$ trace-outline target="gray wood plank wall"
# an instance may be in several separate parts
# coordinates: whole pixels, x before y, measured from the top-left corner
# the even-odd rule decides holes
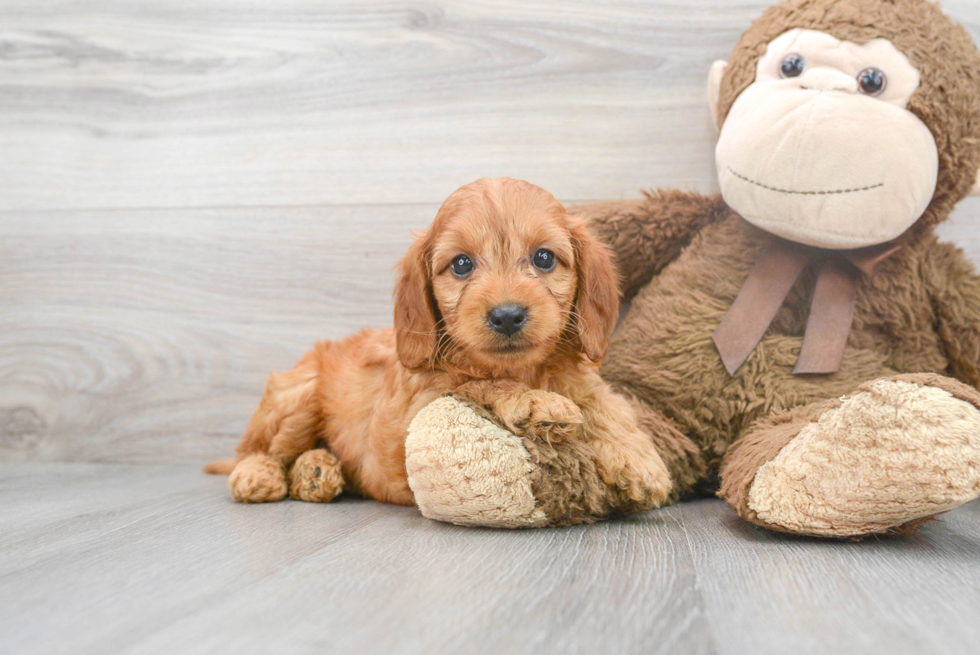
[[[391,266],[410,240],[410,229],[425,227],[441,200],[458,186],[481,176],[511,175],[539,183],[566,201],[634,197],[642,187],[667,185],[713,192],[713,133],[703,95],[710,61],[727,56],[738,36],[767,3],[717,0],[425,2],[175,0],[157,4],[131,0],[3,0],[0,17],[0,458],[152,462],[199,460],[229,454],[258,399],[268,370],[287,368],[317,338],[336,338],[362,325],[389,324]],[[965,201],[942,233],[980,261],[979,199]],[[980,0],[950,0],[943,6],[980,40]]]

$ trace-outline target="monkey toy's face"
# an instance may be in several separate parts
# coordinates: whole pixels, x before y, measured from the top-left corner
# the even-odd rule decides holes
[[[715,156],[724,201],[749,222],[771,233],[803,244],[834,249],[850,249],[884,243],[901,235],[924,213],[935,191],[939,166],[936,143],[927,126],[905,107],[921,82],[918,70],[887,40],[877,39],[861,45],[839,40],[820,31],[793,29],[772,40],[758,64],[755,81],[737,97],[723,123]],[[709,95],[715,100],[724,65],[721,61],[712,71]]]

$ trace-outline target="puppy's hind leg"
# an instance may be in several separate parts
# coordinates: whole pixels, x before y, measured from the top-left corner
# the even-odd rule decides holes
[[[299,455],[314,447],[321,436],[323,423],[318,401],[319,368],[315,352],[309,352],[294,369],[282,374],[272,374],[264,397],[252,418],[237,449],[238,461],[229,478],[229,485],[233,498],[240,502],[271,502],[282,500],[288,492],[286,471]]]
[[[305,452],[298,457],[290,469],[288,475],[290,497],[308,502],[330,502],[343,491],[344,481],[341,463],[331,451],[325,448],[316,448]]]

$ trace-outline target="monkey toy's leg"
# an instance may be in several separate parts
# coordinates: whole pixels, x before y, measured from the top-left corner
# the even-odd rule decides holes
[[[728,452],[722,466],[720,494],[742,518],[772,530],[823,537],[854,538],[876,533],[912,531],[920,523],[980,496],[980,393],[960,382],[934,374],[910,374],[877,379],[838,399],[809,404],[756,421]]]
[[[579,440],[567,438],[583,421],[582,411],[566,397],[505,381],[468,383],[459,389],[457,395],[443,397],[427,405],[412,421],[406,443],[407,477],[419,509],[428,518],[464,525],[513,528],[589,522],[608,513],[608,493],[596,469],[596,453]]]
[[[517,416],[529,415],[528,421],[499,416],[512,413],[510,405],[521,408],[525,403],[481,393],[480,385],[470,385],[465,395],[440,398],[423,409],[412,422],[406,444],[406,460],[409,482],[420,510],[429,518],[460,524],[493,527],[543,527],[593,522],[610,514],[641,511],[664,503],[672,486],[664,464],[644,430],[665,429],[682,438],[668,420],[649,409],[635,421],[624,398],[605,392],[583,402],[577,418],[564,409],[568,399],[549,392],[531,391],[537,409],[516,412]],[[576,431],[562,434],[544,433],[533,427],[537,419],[554,421],[559,410],[570,425],[581,422],[589,438]]]
[[[535,488],[542,478],[541,467],[535,464],[522,439],[497,424],[481,404],[446,395],[434,401],[421,410],[411,422],[406,442],[406,465],[409,483],[420,511],[428,518],[463,525],[509,528],[546,526],[549,521],[548,513],[537,499]]]
[[[639,512],[658,507],[666,501],[672,489],[670,475],[649,435],[640,428],[628,400],[617,394],[595,374],[574,389],[574,400],[559,394],[505,381],[476,381],[461,385],[455,393],[484,407],[512,433],[524,439],[524,444],[535,461],[563,452],[574,455],[575,451],[556,445],[564,441],[577,442],[591,451],[586,454],[594,460],[595,470],[600,479],[586,488],[579,488],[576,493],[596,493],[595,499],[585,505],[605,505],[602,514]],[[538,490],[565,477],[564,471],[552,469],[546,481],[539,481]],[[563,516],[560,521],[569,523],[596,519],[597,515],[577,517]],[[554,494],[569,493],[568,484],[554,490]]]

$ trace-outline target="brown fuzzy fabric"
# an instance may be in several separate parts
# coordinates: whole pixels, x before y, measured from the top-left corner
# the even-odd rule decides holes
[[[541,440],[525,438],[523,442],[536,468],[532,474],[532,491],[537,505],[550,518],[548,526],[558,526],[590,523],[615,511],[610,499],[610,491],[603,483],[596,470],[595,455],[587,446],[577,442],[561,442],[549,443]]]
[[[819,30],[840,39],[862,44],[877,38],[885,38],[905,54],[921,74],[921,86],[912,96],[908,109],[927,125],[935,138],[940,156],[937,191],[928,209],[912,230],[917,235],[944,220],[957,202],[966,196],[975,182],[980,162],[980,54],[967,31],[943,13],[938,4],[927,0],[789,0],[769,8],[741,37],[732,54],[721,85],[718,106],[718,123],[722,124],[736,98],[754,81],[758,62],[769,42],[790,29],[799,28]]]
[[[685,497],[721,485],[721,494],[745,519],[764,525],[745,501],[757,471],[797,435],[801,428],[874,380],[889,378],[931,385],[980,407],[974,387],[980,386],[980,280],[960,250],[938,243],[931,231],[970,190],[980,166],[980,55],[966,32],[927,0],[788,0],[767,10],[738,42],[723,80],[718,109],[722,121],[738,95],[755,79],[757,63],[770,40],[793,28],[815,29],[860,44],[883,36],[905,53],[922,74],[922,83],[907,107],[933,132],[940,155],[938,186],[928,210],[902,240],[903,248],[880,265],[874,276],[859,282],[854,318],[840,370],[832,375],[797,376],[791,373],[799,355],[815,285],[815,271],[807,269],[797,281],[758,346],[733,377],[726,372],[711,337],[771,237],[743,220],[718,197],[678,191],[656,191],[640,200],[604,203],[574,209],[614,251],[624,277],[624,293],[633,302],[612,341],[602,376],[630,400],[672,474],[675,497]]]
[[[767,523],[749,506],[749,491],[759,469],[778,455],[808,424],[816,422],[826,412],[839,408],[850,397],[858,393],[872,390],[872,382],[866,382],[846,396],[795,408],[758,421],[751,429],[730,448],[723,462],[721,475],[722,483],[717,495],[727,501],[743,519],[771,530],[813,536],[822,535],[791,530],[783,526]],[[935,387],[946,391],[958,399],[968,401],[980,410],[980,392],[954,379],[931,373],[895,375],[888,379],[898,382],[908,382],[923,387]],[[868,528],[863,534],[854,535],[848,538],[861,538],[870,534],[914,534],[922,524],[935,520],[935,515],[915,519],[886,530]]]
[[[835,399],[780,412],[759,421],[729,450],[724,460],[718,496],[726,500],[742,518],[759,525],[782,531],[778,526],[771,526],[760,520],[754,511],[748,507],[748,494],[756,473],[760,467],[774,458],[800,431],[807,424],[816,420],[826,411],[840,406],[841,401]]]
[[[741,285],[769,237],[731,213],[728,219],[703,229],[683,254],[639,292],[613,340],[602,374],[618,388],[671,419],[701,449],[710,472],[716,472],[729,445],[756,421],[776,412],[849,393],[866,381],[906,372],[971,373],[962,380],[971,385],[980,346],[980,304],[967,302],[980,294],[980,282],[960,251],[939,247],[931,234],[905,248],[883,263],[875,277],[860,284],[854,320],[841,370],[828,376],[792,376],[806,323],[815,280],[812,271],[805,272],[790,293],[762,341],[735,376],[727,375],[710,336],[736,297]]]
[[[719,203],[720,196],[704,197],[677,190],[664,189],[645,192],[642,199],[597,203],[569,208],[569,212],[585,219],[594,235],[616,252],[622,279],[623,299],[628,300],[669,262],[673,261],[701,228],[728,216],[727,207]]]
[[[577,440],[560,440],[550,441],[534,438],[521,438],[534,466],[531,476],[531,487],[536,507],[543,511],[549,520],[540,527],[554,527],[592,523],[608,516],[635,513],[649,510],[659,505],[651,500],[640,502],[631,499],[626,490],[607,485],[600,476],[596,465],[597,455],[587,444]],[[477,415],[507,429],[498,417],[486,408],[465,399],[459,399]]]
[[[980,302],[980,285],[974,273],[973,265],[964,258],[960,250],[949,244],[939,244],[932,240],[929,245],[931,257],[928,264],[921,271],[925,283],[935,290],[936,330],[945,348],[950,365],[948,373],[953,377],[975,387],[980,387],[980,341],[977,337]]]
[[[649,499],[644,502],[631,499],[627,490],[604,484],[595,467],[595,455],[589,447],[579,442],[569,441],[548,442],[536,439],[524,438],[523,442],[535,466],[531,479],[533,494],[537,505],[549,519],[546,527],[555,527],[591,523],[608,516],[623,515],[647,511],[660,505]]]
[[[522,443],[529,454],[534,468],[531,474],[531,488],[536,507],[542,510],[549,521],[541,527],[555,527],[591,523],[615,512],[611,497],[611,490],[603,483],[596,466],[597,455],[589,446],[577,440],[551,442],[533,438],[521,438]],[[460,402],[467,406],[478,416],[492,422],[499,427],[507,429],[506,425],[489,409],[462,397],[456,397]]]

